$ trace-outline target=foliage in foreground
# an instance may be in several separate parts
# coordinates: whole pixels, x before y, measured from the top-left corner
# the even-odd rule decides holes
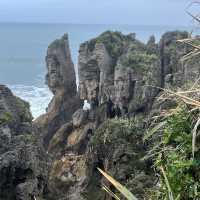
[[[154,188],[150,192],[148,200],[189,200],[200,199],[200,138],[198,134],[200,122],[199,113],[199,102],[193,98],[182,95],[179,93],[173,93],[177,99],[177,108],[168,111],[168,112],[153,129],[153,132],[144,139],[147,140],[154,139],[150,153],[146,156],[154,159],[154,166],[159,176],[159,184]],[[114,186],[118,188],[119,184],[114,179],[104,172],[100,171],[112,184],[115,183]],[[105,186],[104,188],[114,199],[120,199]],[[124,194],[120,188],[125,188],[121,185],[117,190]],[[132,194],[132,198],[124,195],[127,199],[134,199]],[[125,187],[126,193],[128,191]]]
[[[99,167],[108,173],[132,192],[138,199],[142,199],[146,195],[146,191],[153,186],[154,180],[153,171],[148,168],[147,162],[141,159],[145,156],[146,150],[142,140],[144,131],[143,127],[144,123],[141,118],[135,119],[119,119],[118,118],[114,119],[108,120],[102,124],[96,132],[92,139],[90,144],[94,153],[98,155],[98,159],[103,161]],[[109,191],[109,193],[114,199],[116,194],[119,199],[124,199],[123,195],[119,189],[118,190],[114,187],[110,187],[108,183],[107,187],[104,187],[104,190]],[[102,184],[102,182],[99,183]]]
[[[176,108],[166,110],[164,116],[160,117],[159,123],[145,136],[145,140],[153,140],[153,146],[147,157],[152,157],[154,160],[155,167],[160,177],[158,190],[154,190],[152,199],[167,200],[185,200],[200,199],[200,145],[199,134],[198,136],[200,122],[199,113],[200,104],[198,95],[199,90],[196,88],[189,91],[179,92],[165,91],[171,100],[173,97],[177,104]],[[155,137],[157,142],[155,144]]]
[[[115,188],[129,200],[137,200],[137,199],[127,188],[123,186],[109,175],[100,169],[98,169],[101,174],[112,184]],[[103,185],[103,189],[107,192],[115,199],[120,200],[120,198],[111,191],[108,187],[104,186]]]
[[[160,172],[162,178],[160,183],[161,185],[159,193],[159,199],[179,199],[184,200],[195,199],[200,198],[200,150],[197,145],[195,149],[195,156],[193,159],[192,150],[192,141],[193,137],[192,133],[195,125],[196,119],[199,114],[196,110],[194,113],[190,113],[187,108],[183,107],[176,113],[175,113],[167,119],[167,123],[164,127],[163,134],[161,141],[161,149],[155,159],[155,164],[157,168]],[[196,144],[198,145],[198,140]]]

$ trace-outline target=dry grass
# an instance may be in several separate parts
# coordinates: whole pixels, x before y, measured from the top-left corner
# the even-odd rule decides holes
[[[167,89],[161,89],[165,92],[159,98],[159,100],[168,99],[173,99],[178,103],[177,108],[173,109],[170,109],[167,113],[167,110],[165,114],[167,119],[167,117],[174,114],[179,109],[182,104],[185,104],[190,110],[190,112],[193,112],[195,110],[200,110],[200,100],[199,102],[200,96],[200,89],[198,85],[199,81],[199,78],[192,87],[187,91],[181,91],[179,88],[179,91],[174,91]],[[200,115],[198,119],[196,119],[195,125],[191,134],[193,135],[193,136],[191,143],[192,147],[192,151],[193,159],[195,155],[196,141],[197,136],[198,132],[198,128],[200,124]],[[162,123],[160,123],[152,129],[150,133],[147,133],[149,134],[145,136],[145,140],[149,138],[149,136],[153,135],[154,133],[160,129],[165,125],[165,121]],[[195,89],[193,88],[196,87]]]

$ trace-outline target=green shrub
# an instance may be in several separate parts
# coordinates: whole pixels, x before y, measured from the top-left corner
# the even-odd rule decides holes
[[[186,107],[182,107],[179,111],[175,113],[168,118],[164,127],[162,139],[161,138],[162,148],[158,155],[155,159],[155,164],[158,170],[163,169],[160,172],[161,176],[159,194],[159,199],[170,199],[169,194],[169,186],[172,193],[173,199],[188,200],[200,199],[200,153],[199,138],[197,138],[197,146],[195,154],[195,158],[193,160],[192,153],[192,133],[194,126],[195,121],[199,115],[197,112],[193,113],[189,112]],[[165,178],[164,173],[166,176]]]
[[[49,45],[49,48],[55,48],[64,47],[65,45],[65,40],[68,40],[68,36],[66,33],[61,39],[57,39]]]
[[[120,32],[117,32],[107,31],[103,33],[98,37],[94,39],[89,42],[89,49],[92,51],[97,43],[103,43],[108,51],[112,58],[116,59],[123,53],[122,51],[124,46],[127,42],[131,42],[135,40],[135,36],[131,35],[133,34],[128,35],[124,35]]]
[[[28,102],[24,101],[18,97],[16,97],[16,103],[19,109],[20,109],[20,114],[19,112],[22,121],[28,121],[28,122],[32,121],[33,118],[31,113],[30,110],[30,106]]]
[[[9,112],[4,112],[0,117],[0,126],[2,124],[6,124],[12,121],[13,119],[13,117],[11,113]]]
[[[122,64],[122,66],[128,68],[126,67],[131,68],[135,70],[143,71],[147,71],[153,63],[155,63],[158,59],[158,57],[154,54],[150,55],[144,52],[133,52],[129,54],[128,55],[127,57],[123,59]]]

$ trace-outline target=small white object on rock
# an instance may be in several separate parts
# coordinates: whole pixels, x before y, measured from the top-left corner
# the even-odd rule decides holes
[[[85,111],[92,109],[91,108],[90,102],[89,104],[87,100],[84,100],[84,104],[83,109]]]

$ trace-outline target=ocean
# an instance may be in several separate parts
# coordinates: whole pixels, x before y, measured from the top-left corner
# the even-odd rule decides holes
[[[120,31],[126,34],[131,33],[136,33],[137,38],[145,42],[146,42],[151,35],[155,35],[156,39],[159,40],[161,35],[166,31],[175,30],[185,30],[192,31],[192,28],[188,27],[153,26],[127,25],[89,25],[67,24],[31,24],[9,23],[0,23],[0,84],[5,84],[12,90],[14,94],[29,102],[30,104],[32,113],[35,118],[44,113],[52,97],[52,95],[45,83],[45,76],[46,70],[45,61],[46,51],[49,44],[56,39],[61,37],[66,31],[69,35],[72,58],[77,70],[78,50],[81,43],[97,36],[101,33],[107,30]]]

